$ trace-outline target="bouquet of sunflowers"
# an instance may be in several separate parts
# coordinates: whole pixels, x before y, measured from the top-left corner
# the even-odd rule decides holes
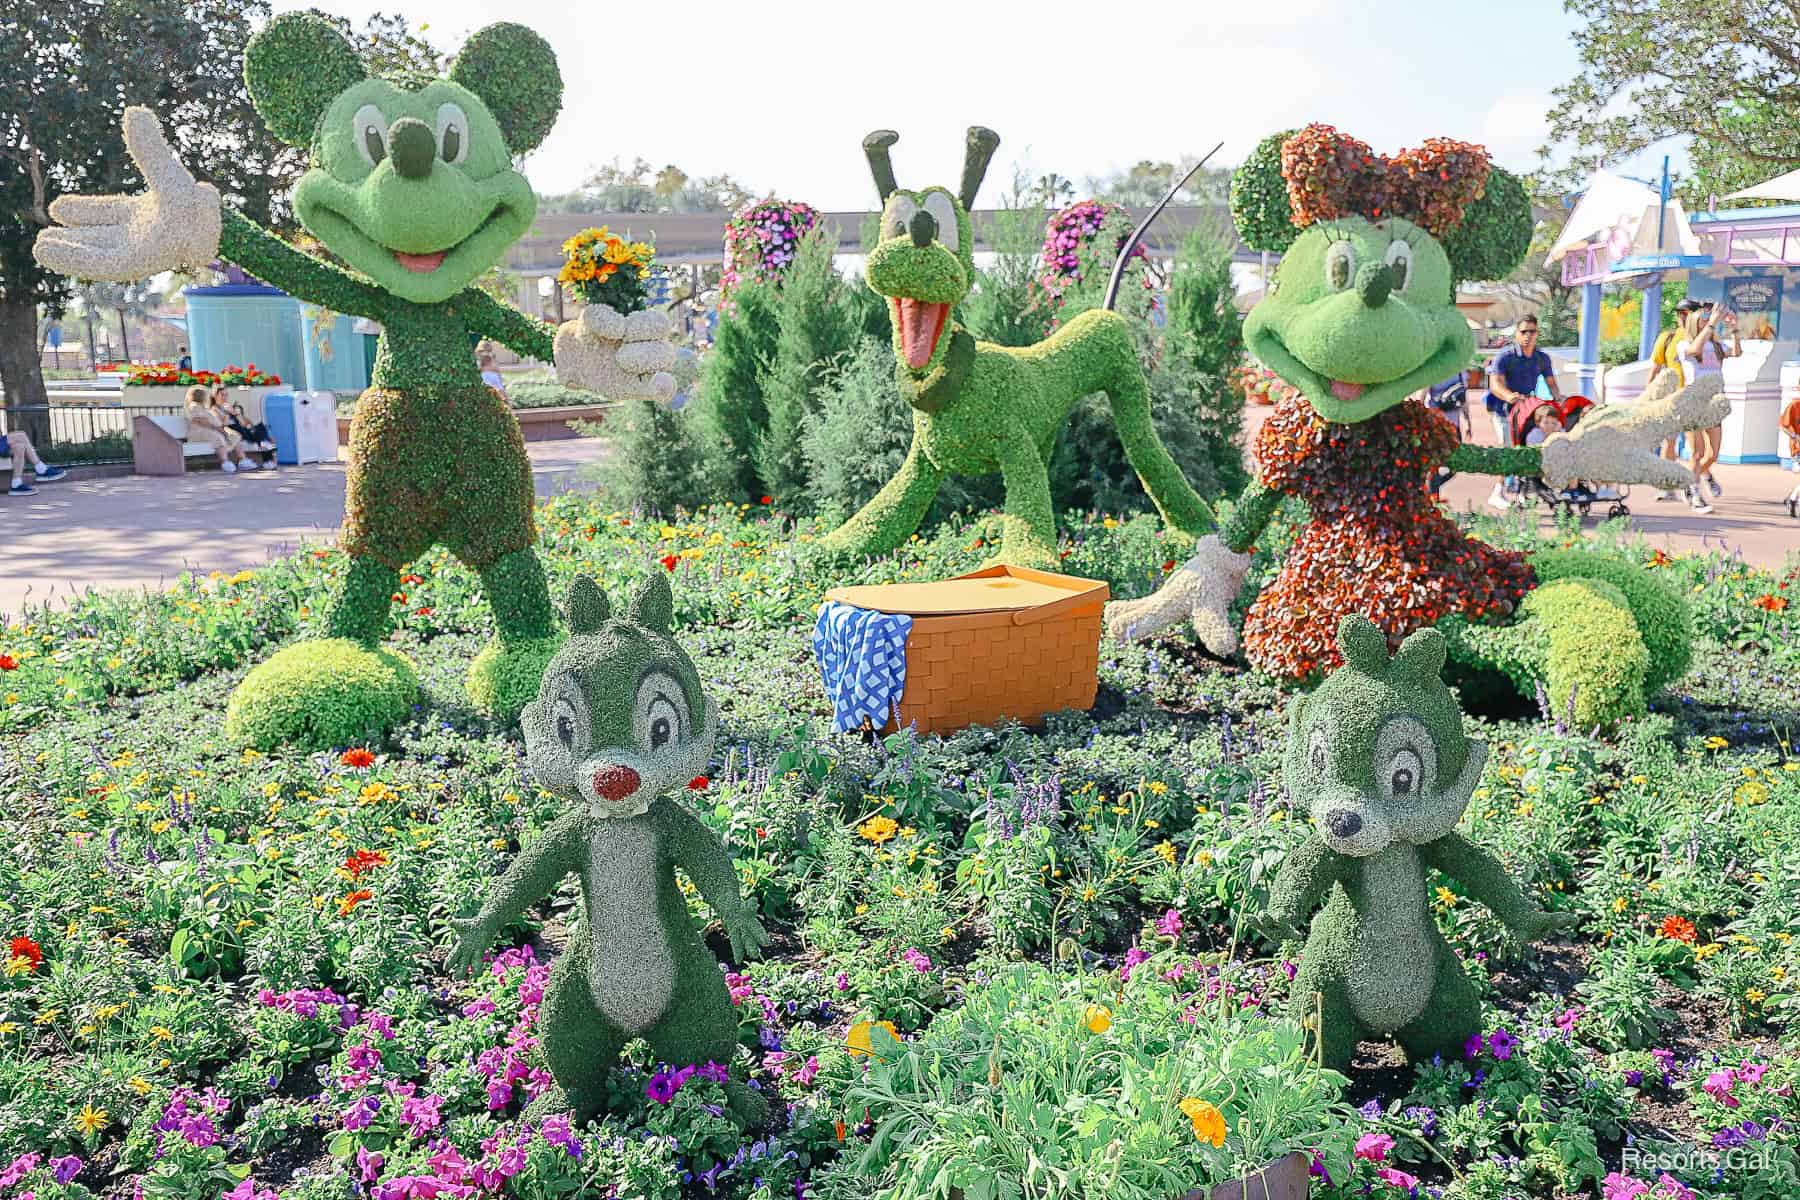
[[[653,265],[654,248],[647,243],[626,241],[612,234],[608,227],[584,229],[566,240],[562,248],[566,260],[558,276],[585,303],[606,305],[622,315],[642,311],[648,297],[645,286]]]

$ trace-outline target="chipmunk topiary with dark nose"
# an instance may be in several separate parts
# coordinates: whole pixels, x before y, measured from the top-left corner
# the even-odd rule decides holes
[[[1283,864],[1269,910],[1253,923],[1277,940],[1302,937],[1299,924],[1323,899],[1326,908],[1313,920],[1293,986],[1292,1015],[1317,1030],[1325,1066],[1345,1070],[1359,1041],[1376,1036],[1394,1036],[1413,1060],[1455,1056],[1481,1025],[1479,998],[1430,915],[1426,870],[1431,867],[1458,880],[1522,938],[1538,938],[1573,921],[1572,915],[1540,912],[1525,899],[1497,860],[1454,831],[1482,774],[1488,746],[1464,735],[1458,703],[1440,677],[1446,641],[1435,629],[1410,635],[1390,662],[1385,635],[1366,617],[1350,614],[1339,623],[1338,644],[1346,664],[1311,694],[1294,699],[1284,773],[1290,794],[1311,816],[1316,832]]]
[[[550,662],[537,699],[526,706],[521,719],[535,783],[567,801],[563,815],[511,865],[477,915],[452,922],[460,937],[448,963],[454,975],[470,970],[501,928],[575,872],[582,879],[583,919],[554,965],[541,1010],[543,1045],[553,1075],[579,1119],[596,1114],[604,1104],[606,1079],[626,1041],[642,1037],[661,1061],[680,1066],[730,1063],[737,1043],[737,1021],[718,963],[695,931],[674,871],[680,868],[722,920],[736,959],[763,946],[765,931],[740,895],[735,867],[721,839],[670,794],[707,770],[718,722],[718,707],[704,695],[694,663],[671,635],[673,601],[667,578],[657,573],[634,591],[623,614],[614,617],[604,592],[587,576],[575,580],[568,608],[569,640]],[[760,1122],[767,1104],[735,1080],[724,1082],[735,1115],[747,1125]]]

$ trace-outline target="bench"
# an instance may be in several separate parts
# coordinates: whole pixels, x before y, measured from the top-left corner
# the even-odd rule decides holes
[[[215,451],[207,442],[188,441],[186,417],[177,415],[138,415],[133,418],[132,435],[134,473],[149,476],[179,476],[185,473],[187,459],[196,457],[216,461]]]

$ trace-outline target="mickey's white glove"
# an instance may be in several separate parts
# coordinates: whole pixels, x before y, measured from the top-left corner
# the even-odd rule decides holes
[[[638,399],[668,400],[674,395],[676,382],[670,371],[676,360],[676,349],[668,340],[673,325],[661,310],[647,310],[625,315],[604,304],[589,304],[577,318],[562,324],[555,335],[554,352],[559,382],[593,391],[613,400]]]
[[[1215,532],[1198,540],[1195,553],[1154,594],[1140,599],[1107,603],[1104,618],[1108,636],[1120,642],[1146,638],[1184,619],[1189,619],[1207,651],[1224,658],[1237,651],[1238,637],[1230,622],[1229,611],[1250,566],[1250,555],[1230,551]]]
[[[1664,371],[1640,400],[1628,405],[1598,409],[1585,416],[1571,432],[1549,435],[1541,445],[1541,475],[1552,487],[1563,488],[1579,480],[1610,483],[1643,484],[1674,490],[1693,484],[1692,474],[1681,464],[1657,456],[1663,440],[1677,432],[1711,428],[1722,423],[1731,408],[1718,375],[1702,376],[1682,387],[1677,374]]]
[[[61,195],[49,207],[49,216],[60,224],[39,232],[33,254],[45,269],[77,278],[122,281],[144,279],[166,270],[196,269],[218,258],[221,229],[221,202],[217,190],[210,184],[197,183],[173,152],[155,115],[147,107],[127,107],[121,124],[127,151],[147,184],[140,194],[90,197]]]

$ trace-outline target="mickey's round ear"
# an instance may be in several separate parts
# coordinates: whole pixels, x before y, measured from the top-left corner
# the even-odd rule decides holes
[[[1298,131],[1288,130],[1265,137],[1232,175],[1230,192],[1230,210],[1240,238],[1252,249],[1277,253],[1285,252],[1299,234],[1294,225],[1286,181],[1282,173],[1282,144]]]
[[[314,13],[290,12],[279,15],[250,39],[245,49],[244,76],[254,107],[275,137],[292,146],[308,146],[320,118],[338,95],[368,75],[355,49],[332,24]]]
[[[659,571],[645,579],[633,592],[627,603],[627,617],[634,623],[658,632],[667,633],[671,631],[673,622],[673,602],[672,591],[666,574]]]
[[[522,25],[503,21],[478,30],[463,47],[451,68],[448,78],[479,96],[498,123],[510,151],[518,156],[536,148],[547,137],[559,113],[564,88],[553,49],[538,33]]]
[[[1523,259],[1529,248],[1535,224],[1529,199],[1519,178],[1497,166],[1491,168],[1483,194],[1465,208],[1461,222],[1440,238],[1456,281],[1496,281],[1506,278]]]

